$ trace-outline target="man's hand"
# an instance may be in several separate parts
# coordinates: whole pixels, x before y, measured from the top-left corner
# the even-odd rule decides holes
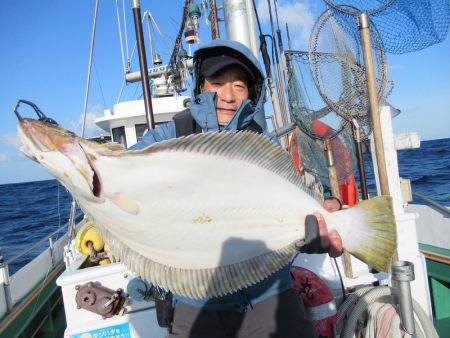
[[[342,239],[336,230],[328,231],[324,218],[320,213],[317,212],[312,215],[308,215],[305,220],[305,239],[299,241],[295,244],[298,250],[303,253],[327,253],[332,257],[339,257],[342,253]],[[327,211],[332,212],[339,210],[342,207],[338,199],[329,199],[324,202],[324,207]]]

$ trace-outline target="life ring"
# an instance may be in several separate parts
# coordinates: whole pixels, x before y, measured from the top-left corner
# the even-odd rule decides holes
[[[291,272],[294,289],[301,298],[304,304],[307,316],[310,320],[314,321],[316,331],[318,336],[321,337],[333,338],[333,326],[337,321],[337,310],[333,295],[324,281],[311,271],[305,268],[296,266],[291,266]]]
[[[75,248],[81,253],[89,257],[90,253],[89,243],[92,243],[93,249],[97,252],[101,252],[104,248],[105,244],[101,236],[95,227],[94,223],[92,221],[88,221],[81,227],[77,233],[75,241]]]
[[[359,196],[357,185],[351,167],[351,160],[349,152],[339,137],[336,137],[331,140],[333,149],[333,154],[339,154],[339,158],[343,159],[344,165],[336,168],[337,176],[347,178],[339,184],[340,201],[345,205],[352,206],[358,202]],[[299,139],[298,130],[295,131],[290,139],[289,146],[289,152],[293,159],[296,170],[301,171],[303,167],[299,153],[304,153],[303,145]],[[324,137],[331,135],[334,131],[330,126],[320,121],[315,120],[313,124],[315,134]]]

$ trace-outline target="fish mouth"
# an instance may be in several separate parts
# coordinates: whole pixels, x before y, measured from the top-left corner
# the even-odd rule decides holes
[[[72,175],[69,179],[70,167],[74,168],[86,183],[89,190],[95,198],[101,198],[102,190],[102,186],[101,181],[94,164],[89,154],[84,150],[82,145],[73,133],[56,126],[30,119],[22,119],[19,123],[18,133],[23,146],[19,147],[23,154],[32,160],[44,166],[62,181],[73,181],[70,185],[79,185],[81,181]],[[65,170],[60,168],[60,162],[51,161],[47,159],[51,153],[59,153],[69,161],[71,165],[66,164]]]
[[[32,160],[36,162],[41,164],[44,159],[46,153],[49,153],[53,151],[58,151],[58,146],[56,143],[57,139],[52,139],[49,132],[44,130],[41,125],[32,122],[36,120],[25,119],[21,119],[19,123],[18,134],[19,134],[19,138],[22,144],[19,149],[23,154]]]
[[[19,149],[25,156],[37,163],[39,163],[39,162],[36,156],[31,153],[31,150],[27,147],[22,145]]]
[[[46,146],[35,137],[32,134],[29,129],[31,126],[22,120],[19,124],[18,132],[20,140],[22,144],[19,149],[23,154],[35,162],[40,163],[37,154],[40,152],[48,152],[49,150]]]

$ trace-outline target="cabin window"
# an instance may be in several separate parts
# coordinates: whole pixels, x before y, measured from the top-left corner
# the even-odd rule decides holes
[[[135,127],[137,142],[138,142],[142,139],[144,135],[147,130],[147,124],[136,124]]]
[[[126,149],[127,147],[127,145],[125,131],[125,127],[121,126],[122,127],[112,128],[112,131],[113,141],[122,144]]]

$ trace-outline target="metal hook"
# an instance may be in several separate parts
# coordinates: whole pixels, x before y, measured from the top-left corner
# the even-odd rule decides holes
[[[36,113],[38,117],[38,120],[47,123],[58,125],[58,124],[55,120],[51,118],[46,116],[38,107],[37,105],[32,102],[27,100],[19,99],[16,104],[15,109],[14,107],[14,112],[20,122],[24,118],[19,114],[18,109],[21,103],[27,104],[28,105],[32,107]]]

